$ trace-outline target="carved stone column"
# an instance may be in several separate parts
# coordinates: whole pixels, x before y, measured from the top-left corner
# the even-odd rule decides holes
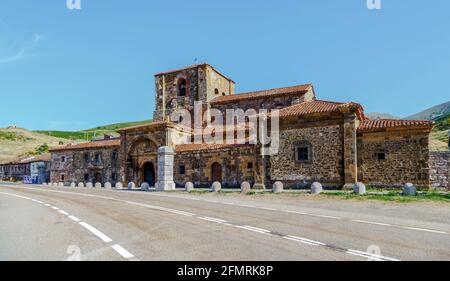
[[[358,177],[357,172],[358,172],[357,165],[357,134],[358,120],[357,115],[353,113],[349,113],[344,116],[343,132],[344,164],[344,174],[345,182],[344,189],[352,189],[354,185],[358,181]]]

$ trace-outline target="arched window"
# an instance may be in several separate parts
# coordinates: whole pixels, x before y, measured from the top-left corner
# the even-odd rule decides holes
[[[216,87],[215,91],[215,95],[219,95],[219,91]]]
[[[187,83],[186,79],[182,78],[181,77],[178,81],[178,95],[182,97],[186,96],[187,94]]]
[[[224,93],[223,91],[222,96],[226,96],[225,91]]]

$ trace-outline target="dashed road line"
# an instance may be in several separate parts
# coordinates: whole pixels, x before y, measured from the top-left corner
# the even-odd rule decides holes
[[[370,260],[375,261],[392,261],[392,262],[396,261],[400,261],[400,260],[388,257],[383,256],[360,251],[349,249],[346,253],[357,256],[364,257]]]
[[[100,239],[105,243],[110,243],[114,241],[105,234],[100,231],[92,226],[85,222],[81,222],[81,220],[65,211],[60,209],[57,207],[47,203],[31,198],[10,193],[0,192],[2,194],[32,201],[33,202],[49,207],[54,210],[57,211],[85,228]],[[132,254],[118,244],[116,244],[111,246],[111,248],[121,255],[124,259],[131,260],[136,260],[133,254]]]
[[[84,222],[79,222],[79,224],[88,230],[103,241],[103,242],[108,243],[112,242],[112,239],[95,228],[88,224]]]
[[[114,245],[110,247],[112,248],[124,258],[127,259],[131,259],[135,256],[126,250],[121,246],[117,244]]]
[[[365,224],[369,224],[383,226],[392,226],[391,224],[376,222],[367,221],[361,220],[352,220],[352,222],[362,223]]]
[[[411,227],[403,227],[401,228],[412,230],[427,232],[434,233],[443,234],[447,234],[447,232],[435,230],[421,228]]]

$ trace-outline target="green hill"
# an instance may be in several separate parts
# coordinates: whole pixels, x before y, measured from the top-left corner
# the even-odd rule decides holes
[[[142,121],[130,122],[119,123],[101,126],[94,128],[89,129],[80,131],[59,131],[39,130],[34,132],[44,134],[48,136],[73,140],[79,140],[88,141],[95,137],[101,137],[107,135],[118,136],[116,130],[127,127],[145,124],[151,122],[151,120],[146,120]]]
[[[37,155],[48,152],[48,148],[63,145],[69,143],[68,139],[58,138],[33,132],[20,128],[8,128],[4,129],[0,129],[0,162],[15,159],[21,157],[27,157],[33,155]]]
[[[435,119],[447,114],[450,113],[450,102],[446,102],[446,103],[441,104],[425,110],[416,114],[412,115],[403,119],[420,120],[435,120]]]

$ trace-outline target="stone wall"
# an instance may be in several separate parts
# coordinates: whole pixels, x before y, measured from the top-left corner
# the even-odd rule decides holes
[[[221,165],[222,183],[223,187],[239,187],[244,180],[254,184],[255,174],[257,170],[255,157],[256,157],[255,146],[245,146],[220,150],[208,151],[203,151],[176,153],[175,157],[174,174],[175,181],[178,186],[182,186],[189,181],[193,182],[196,187],[210,187],[213,182],[212,175],[212,167],[215,162]],[[184,174],[180,173],[180,166],[184,166]]]
[[[341,186],[344,184],[343,171],[343,145],[342,126],[337,125],[320,126],[316,127],[292,128],[282,129],[280,133],[280,147],[278,155],[271,156],[270,161],[271,165],[270,169],[271,181],[281,181],[289,188],[303,188],[308,187],[312,182],[317,181],[321,182],[324,186],[331,187]],[[295,156],[295,142],[305,142],[309,143],[312,150],[312,159],[308,162],[297,162]]]
[[[390,132],[382,132],[358,134],[358,180],[370,185],[384,187],[399,187],[407,183],[412,183],[419,186],[426,187],[430,187],[429,166],[429,142],[428,133],[421,132],[395,131]]]
[[[72,150],[58,151],[52,152],[52,159],[51,182],[63,182],[66,184],[82,182],[90,182],[94,183],[99,182],[103,184],[107,182],[114,184],[119,181],[121,181],[120,175],[120,158],[119,147],[98,148],[94,149]],[[99,155],[99,161],[96,160],[96,155]]]
[[[433,188],[442,189],[450,189],[450,151],[443,152],[430,152],[430,176],[431,184]]]
[[[169,117],[171,113],[178,108],[186,109],[193,112],[194,104],[195,101],[202,101],[206,109],[208,101],[218,96],[234,94],[234,82],[228,79],[216,71],[210,65],[200,65],[200,66],[158,75],[155,77],[156,91],[156,108],[153,120],[158,121],[164,121],[164,115]],[[179,89],[178,84],[180,79],[184,79],[187,84],[186,96],[179,96]],[[218,94],[215,93],[215,89],[217,89]]]

